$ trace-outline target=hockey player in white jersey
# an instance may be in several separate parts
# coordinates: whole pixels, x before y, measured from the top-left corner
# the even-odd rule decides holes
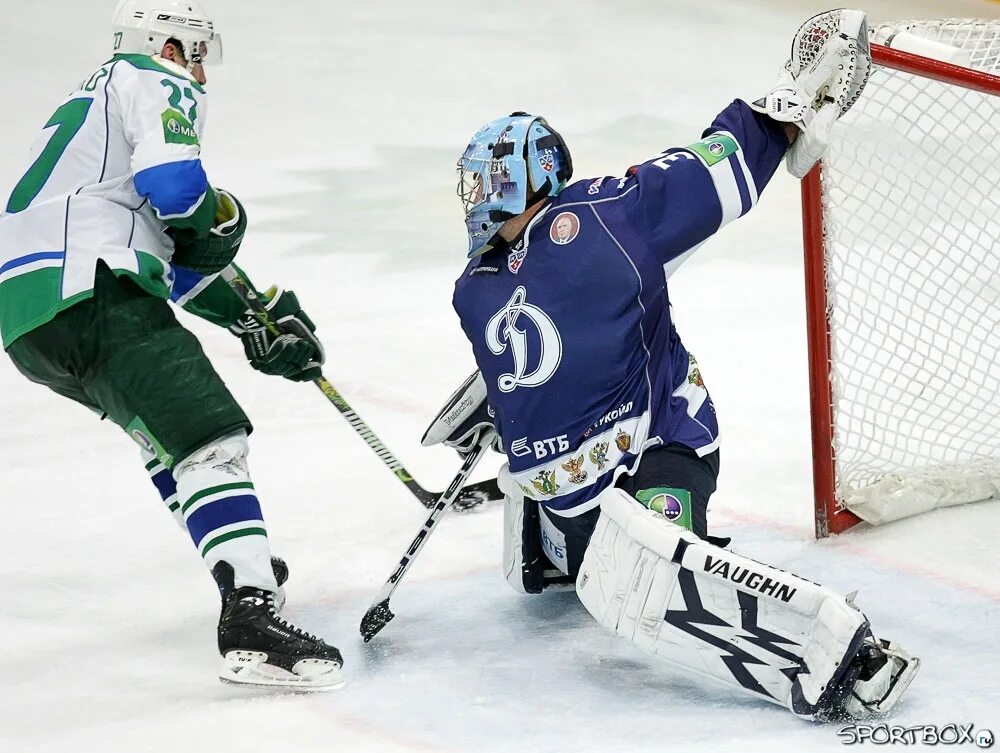
[[[207,105],[205,65],[222,62],[221,39],[209,15],[193,0],[122,0],[114,13],[113,57],[86,77],[53,113],[33,147],[29,162],[0,214],[0,330],[4,347],[18,369],[29,379],[82,404],[119,425],[140,445],[152,478],[167,505],[188,532],[218,585],[223,601],[218,630],[222,679],[232,682],[296,688],[324,688],[342,684],[339,650],[283,620],[278,614],[279,589],[288,572],[271,554],[263,518],[247,465],[249,421],[205,356],[196,338],[177,323],[167,299],[239,335],[253,368],[299,381],[317,377],[324,352],[294,294],[273,289],[261,295],[284,332],[272,338],[217,273],[233,261],[248,223],[243,208],[233,195],[210,185],[199,156]]]
[[[888,712],[912,679],[919,662],[897,646],[875,638],[864,615],[841,594],[724,549],[728,542],[708,536],[706,510],[719,470],[719,425],[700,370],[673,325],[667,280],[676,267],[722,226],[750,211],[782,160],[801,178],[821,156],[831,125],[862,94],[871,61],[863,12],[840,10],[817,15],[800,28],[778,86],[752,104],[737,100],[723,110],[695,144],[663,151],[617,178],[601,177],[570,183],[572,164],[566,142],[541,118],[519,112],[489,123],[476,133],[459,163],[459,193],[466,211],[470,262],[455,285],[454,304],[480,370],[463,385],[425,435],[425,444],[443,442],[464,452],[495,435],[509,461],[498,478],[506,497],[504,574],[518,592],[536,594],[555,584],[574,584],[580,600],[598,622],[643,650],[684,669],[776,703],[805,718],[857,717]]]

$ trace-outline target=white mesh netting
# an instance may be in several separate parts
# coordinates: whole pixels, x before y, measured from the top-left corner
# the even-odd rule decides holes
[[[883,522],[941,506],[1000,497],[1000,98],[876,66],[864,95],[838,124],[823,166],[824,217],[831,330],[837,498],[868,522]],[[967,49],[974,67],[1000,74],[1000,22],[952,21],[902,22],[873,29],[875,43],[901,31]]]

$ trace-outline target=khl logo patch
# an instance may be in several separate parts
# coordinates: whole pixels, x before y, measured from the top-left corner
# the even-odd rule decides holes
[[[553,321],[544,311],[526,301],[526,289],[522,286],[518,286],[509,301],[491,317],[486,327],[486,342],[490,352],[497,356],[501,355],[510,347],[514,362],[513,372],[501,374],[498,380],[498,388],[507,394],[518,387],[537,387],[547,382],[554,375],[560,364],[562,355],[562,344],[560,335]]]

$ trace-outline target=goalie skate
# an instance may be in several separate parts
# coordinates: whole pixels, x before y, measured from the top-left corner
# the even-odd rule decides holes
[[[881,639],[868,639],[857,660],[862,665],[851,692],[842,707],[847,716],[858,720],[886,714],[896,703],[913,680],[920,666],[920,658],[913,657],[896,643]]]

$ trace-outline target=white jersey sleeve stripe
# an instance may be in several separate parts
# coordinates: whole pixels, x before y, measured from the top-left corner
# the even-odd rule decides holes
[[[741,216],[744,212],[743,201],[737,180],[729,160],[725,159],[707,169],[712,180],[721,206],[722,216],[719,229]]]
[[[680,255],[672,259],[666,264],[663,266],[664,270],[665,279],[669,280],[675,271],[700,248],[704,243],[704,242],[697,245]]]
[[[750,206],[747,211],[758,203],[759,195],[753,176],[746,162],[742,149],[740,149],[735,155],[746,181],[747,186],[750,196]]]

